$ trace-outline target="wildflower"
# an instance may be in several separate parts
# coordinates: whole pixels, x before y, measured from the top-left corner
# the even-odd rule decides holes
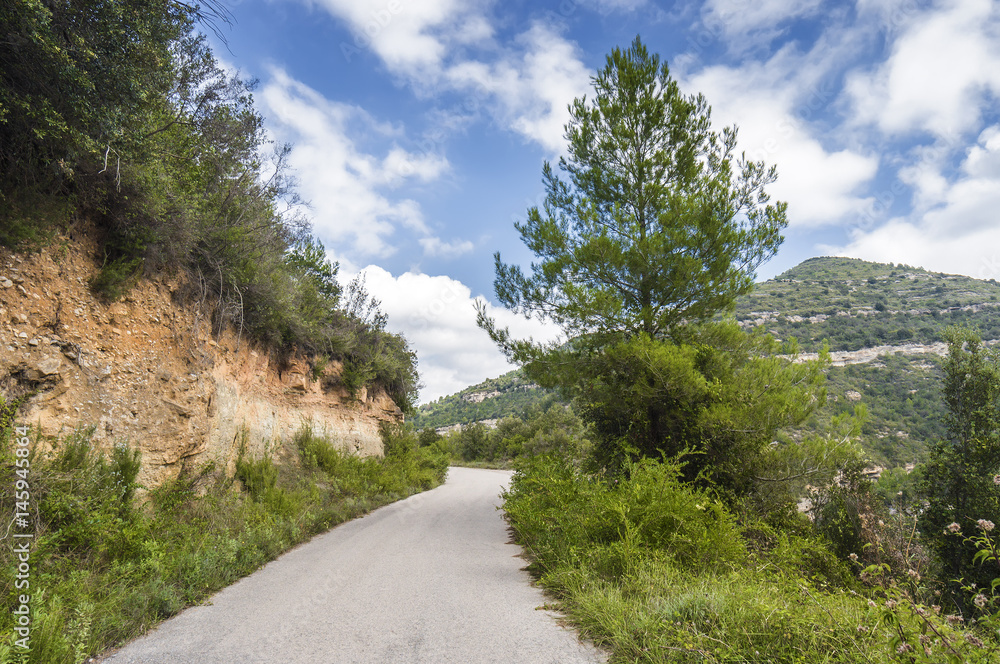
[[[932,605],[932,610],[934,611],[935,615],[940,615],[941,607],[940,605]]]
[[[858,557],[856,553],[850,553],[848,557],[852,562],[856,562],[858,561]]]
[[[952,625],[956,625],[959,623],[964,622],[964,617],[957,615],[947,615],[945,618],[948,623]]]
[[[965,638],[972,645],[977,647],[982,648],[984,644],[981,640],[971,634],[967,634]]]
[[[984,519],[980,519],[976,522],[979,528],[986,532],[992,531],[996,525],[992,522]]]
[[[895,608],[897,606],[897,602],[891,599],[886,601],[885,606],[890,609],[890,610]]]
[[[868,602],[869,607],[874,608],[877,606],[876,604],[873,600],[869,599]]]
[[[918,572],[915,570],[912,569],[908,570],[908,576],[918,581],[920,580],[920,576]]]
[[[957,522],[953,522],[947,527],[947,531],[951,533],[957,533],[961,531],[961,526]]]
[[[902,654],[912,651],[913,647],[907,643],[901,643],[897,648],[897,653]]]
[[[857,628],[857,632],[860,634],[866,634],[868,630],[867,629],[867,628],[862,625],[858,625]]]
[[[1000,474],[998,474],[993,476],[993,483],[996,485],[1000,485]]]
[[[980,609],[984,608],[987,602],[987,599],[985,595],[980,593],[974,598],[973,603]]]

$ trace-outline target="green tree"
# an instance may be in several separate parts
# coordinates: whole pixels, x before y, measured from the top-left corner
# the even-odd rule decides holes
[[[443,436],[437,433],[435,429],[431,427],[425,427],[418,432],[418,442],[421,447],[425,447],[433,445],[437,443],[443,439]]]
[[[944,398],[948,411],[946,419],[948,436],[933,445],[924,472],[922,490],[928,505],[919,518],[921,531],[942,562],[945,581],[951,582],[953,591],[958,589],[957,578],[987,588],[994,576],[973,560],[977,549],[948,527],[955,523],[966,535],[975,532],[979,519],[1000,523],[1000,487],[996,478],[1000,472],[1000,352],[983,345],[978,335],[970,329],[951,327],[944,334],[950,350],[944,365]]]
[[[558,162],[569,181],[560,179],[547,162],[542,171],[547,195],[543,206],[529,208],[527,222],[515,224],[525,244],[540,258],[527,277],[518,266],[504,263],[496,254],[496,297],[511,310],[554,320],[570,335],[645,333],[654,339],[670,335],[677,326],[706,320],[733,306],[736,297],[751,290],[756,268],[776,253],[786,223],[784,202],[771,205],[765,187],[776,179],[776,170],[736,154],[737,128],[728,126],[719,133],[711,129],[711,110],[703,96],[684,96],[657,55],[650,55],[638,37],[627,51],[616,48],[593,80],[596,99],[575,99],[566,129],[569,155]],[[520,360],[536,358],[539,349],[532,344],[515,341],[481,314],[480,321],[504,349]]]
[[[767,338],[747,335],[734,325],[707,322],[732,308],[737,297],[751,290],[756,267],[776,253],[786,221],[784,203],[770,204],[765,188],[777,178],[775,169],[736,154],[736,127],[712,131],[710,108],[703,97],[682,95],[668,68],[637,39],[627,50],[615,49],[593,80],[596,98],[575,100],[566,129],[569,154],[558,163],[569,179],[561,179],[547,162],[542,170],[547,194],[543,207],[529,208],[527,222],[515,224],[524,242],[538,257],[528,274],[496,257],[496,296],[510,310],[556,322],[569,341],[547,345],[513,338],[480,308],[478,322],[511,359],[524,364],[529,377],[547,387],[558,387],[578,400],[582,416],[595,426],[597,464],[613,471],[630,458],[694,452],[684,469],[689,480],[714,472],[714,480],[738,492],[752,485],[758,462],[780,428],[800,423],[822,400],[822,361],[795,366],[776,356],[780,348]]]

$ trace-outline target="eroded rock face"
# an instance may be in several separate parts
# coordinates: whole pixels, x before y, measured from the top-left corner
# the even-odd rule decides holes
[[[97,270],[95,243],[76,239],[67,250],[54,247],[24,257],[0,252],[0,285],[9,281],[19,287],[0,287],[0,388],[9,395],[18,389],[35,391],[19,419],[40,428],[44,436],[54,436],[80,427],[95,426],[94,441],[103,448],[124,441],[143,451],[140,481],[149,488],[177,475],[184,467],[210,462],[232,474],[240,445],[253,457],[272,452],[306,423],[347,450],[363,455],[381,455],[380,421],[401,421],[401,412],[386,395],[362,393],[354,400],[335,382],[341,368],[333,361],[316,381],[305,359],[294,361],[287,367],[277,367],[273,358],[230,333],[212,337],[207,313],[174,303],[179,282],[164,279],[141,283],[121,302],[105,305],[93,297],[87,285]]]

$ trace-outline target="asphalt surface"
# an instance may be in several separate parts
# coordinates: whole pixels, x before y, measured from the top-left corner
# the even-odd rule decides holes
[[[568,664],[605,662],[604,656],[579,640],[574,632],[557,624],[555,615],[539,608],[546,602],[540,590],[532,586],[519,547],[511,543],[499,509],[499,493],[511,475],[505,471],[451,468],[447,482],[437,489],[414,496],[337,527],[286,554],[212,597],[209,604],[190,608],[102,661],[112,664],[249,664],[260,663],[303,664],[346,663],[413,664]]]

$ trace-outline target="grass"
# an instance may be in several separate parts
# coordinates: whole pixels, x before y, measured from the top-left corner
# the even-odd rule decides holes
[[[923,589],[898,583],[863,584],[849,565],[832,554],[826,543],[794,518],[780,529],[762,522],[742,523],[710,494],[680,483],[676,464],[642,462],[616,481],[599,479],[574,470],[572,464],[556,458],[524,459],[505,498],[505,512],[519,542],[529,551],[532,572],[557,601],[556,606],[582,634],[611,652],[610,663],[711,662],[819,663],[824,662],[994,662],[1000,660],[996,618],[981,616],[976,626],[958,627],[955,618],[941,615],[941,607],[920,605]]]
[[[14,648],[17,595],[12,572],[17,564],[11,545],[0,548],[2,594],[6,609],[0,617],[0,662],[22,661],[47,664],[78,663],[95,654],[136,637],[159,622],[202,600],[314,535],[378,507],[443,482],[448,457],[432,447],[418,449],[410,432],[385,430],[386,458],[360,458],[344,453],[306,428],[295,437],[298,464],[275,465],[270,459],[239,459],[236,478],[228,478],[208,466],[151,490],[142,505],[131,499],[140,458],[123,445],[106,456],[92,448],[89,431],[81,431],[56,442],[52,453],[42,454],[37,439],[32,449],[30,471],[35,546],[31,552],[31,654],[25,658]],[[14,513],[14,457],[10,429],[0,436],[0,508],[4,514]]]

